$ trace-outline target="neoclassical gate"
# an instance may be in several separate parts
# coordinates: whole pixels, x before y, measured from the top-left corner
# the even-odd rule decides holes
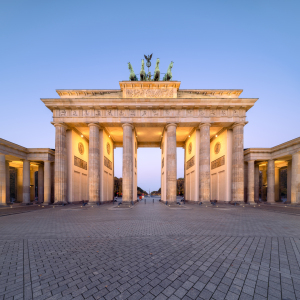
[[[177,177],[176,147],[183,147],[185,151],[185,198],[189,201],[208,201],[212,199],[224,201],[244,201],[244,175],[243,128],[246,123],[246,113],[258,99],[240,98],[241,90],[179,90],[180,82],[176,81],[138,82],[120,81],[120,90],[57,90],[59,99],[40,99],[53,113],[53,124],[56,128],[55,147],[55,203],[72,202],[78,199],[88,200],[93,203],[111,201],[113,197],[114,160],[113,153],[114,147],[123,147],[123,203],[137,200],[137,147],[161,147],[161,199],[171,204],[176,202],[176,183]]]

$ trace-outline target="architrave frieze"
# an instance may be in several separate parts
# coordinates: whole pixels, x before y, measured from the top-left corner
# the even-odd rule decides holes
[[[115,118],[121,118],[119,119],[128,118],[178,118],[201,119],[212,119],[225,120],[229,118],[246,118],[246,109],[233,109],[229,108],[225,109],[206,108],[183,108],[185,109],[168,108],[162,109],[162,108],[128,109],[109,108],[101,109],[67,109],[63,108],[61,109],[55,109],[53,112],[53,118],[62,118],[67,120],[72,119],[92,119]]]

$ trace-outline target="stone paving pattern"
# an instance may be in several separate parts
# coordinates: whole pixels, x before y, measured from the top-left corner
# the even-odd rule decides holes
[[[179,299],[300,299],[300,217],[298,208],[248,207],[221,206],[215,207],[207,206],[187,205],[187,210],[173,210],[158,202],[148,201],[147,205],[139,202],[132,210],[107,210],[112,205],[92,206],[70,206],[50,208],[0,217],[0,299]]]

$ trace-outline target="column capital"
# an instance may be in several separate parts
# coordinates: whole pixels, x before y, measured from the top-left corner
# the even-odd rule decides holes
[[[211,124],[210,122],[203,122],[205,123],[200,123],[198,128],[201,129],[203,127],[209,126],[210,128]]]
[[[88,127],[94,126],[99,128],[100,129],[104,129],[97,123],[90,123],[89,122]]]
[[[243,126],[243,127],[247,124],[244,122],[238,122],[234,123],[231,127],[233,129],[235,127],[239,126]]]
[[[52,122],[50,123],[54,125],[54,127],[64,127],[65,129],[69,129],[69,126],[67,124],[63,123],[56,123]]]
[[[124,126],[130,126],[133,130],[134,128],[134,126],[132,124],[128,123],[124,123],[123,125],[122,123],[122,128],[126,127]]]
[[[177,129],[177,124],[175,123],[170,123],[165,126],[166,129],[171,126],[175,126]]]

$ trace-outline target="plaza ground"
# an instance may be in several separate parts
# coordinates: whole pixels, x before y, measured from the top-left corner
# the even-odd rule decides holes
[[[80,205],[26,207],[0,209],[0,299],[169,299],[300,299],[300,208],[268,205],[236,207],[228,205],[209,206],[186,204],[187,209],[171,209],[155,200],[154,202],[148,198],[146,203],[140,202],[131,209],[111,210],[112,204],[80,207]]]

